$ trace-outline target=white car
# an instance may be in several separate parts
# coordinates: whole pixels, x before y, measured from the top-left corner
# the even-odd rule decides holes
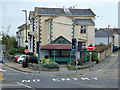
[[[26,55],[21,55],[17,60],[18,63],[21,64],[22,64],[23,60],[26,59]],[[28,55],[27,56],[28,58]]]

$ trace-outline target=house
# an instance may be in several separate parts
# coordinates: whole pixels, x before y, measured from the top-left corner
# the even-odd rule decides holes
[[[109,34],[109,36],[108,35],[108,32],[103,29],[99,29],[101,30],[97,30],[95,33],[95,45],[98,45],[103,44],[108,45],[108,37],[109,37],[109,44],[111,41],[112,43],[113,38],[113,34]]]
[[[25,47],[26,33],[26,24],[22,24],[24,25],[20,25],[18,28],[18,31],[16,33],[16,39],[18,42],[18,47]],[[27,34],[28,32],[27,36],[27,40],[28,40],[28,36],[30,28],[30,25],[27,25]]]
[[[74,59],[75,61],[75,52],[73,52],[71,51],[72,47],[72,46],[71,42],[62,36],[60,36],[54,40],[49,44],[43,45],[41,47],[40,57],[42,58],[46,57],[44,58],[51,58],[49,59],[53,60],[58,63],[65,63],[70,62]],[[86,49],[85,46],[82,46],[82,49]]]
[[[102,43],[106,45],[108,45],[108,42],[110,44],[111,43],[112,50],[114,47],[119,48],[120,48],[120,28],[108,28],[110,29],[104,28],[100,28],[97,32],[96,30],[95,37],[95,45],[100,45],[98,44]],[[110,36],[108,36],[108,35],[109,35]],[[109,37],[109,40],[108,38]]]
[[[31,46],[29,47],[29,51],[30,51],[36,55],[36,43],[40,41],[41,46],[49,44],[59,37],[59,36],[63,36],[66,39],[71,42],[72,38],[76,38],[78,40],[76,41],[81,41],[86,48],[87,48],[90,43],[92,43],[94,46],[95,32],[95,16],[96,16],[92,10],[90,9],[80,9],[62,8],[48,8],[40,7],[36,7],[35,6],[34,11],[30,11],[29,15],[30,25],[30,32],[29,34]]]

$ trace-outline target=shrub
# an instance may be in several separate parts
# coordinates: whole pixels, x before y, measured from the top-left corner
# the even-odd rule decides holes
[[[51,69],[59,68],[59,65],[56,63],[44,63],[43,66],[44,67]]]
[[[99,60],[96,53],[94,53],[93,51],[91,60],[93,63],[95,60],[98,65],[99,61]],[[87,60],[89,63],[90,57],[90,55],[87,56]]]
[[[49,63],[55,63],[55,61],[49,59]]]
[[[42,58],[41,61],[42,66],[45,62],[46,64],[46,58]]]
[[[36,56],[32,55],[31,55],[27,58],[30,63],[34,63],[38,64],[38,61]]]
[[[17,49],[15,48],[11,48],[13,49],[10,49],[9,54],[11,55],[15,55],[13,54],[17,53]]]
[[[20,53],[25,53],[25,47],[21,47],[17,49],[17,52]]]

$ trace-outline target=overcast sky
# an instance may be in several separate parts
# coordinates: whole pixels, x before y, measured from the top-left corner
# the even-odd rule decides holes
[[[65,8],[69,8],[71,6],[75,6],[75,8],[86,9],[91,8],[98,17],[96,17],[96,28],[106,28],[109,24],[111,28],[112,27],[118,27],[118,1],[120,0],[1,0],[0,3],[0,20],[0,32],[3,31],[6,33],[7,33],[7,30],[5,29],[6,28],[10,25],[11,25],[10,31],[8,33],[9,35],[14,36],[16,35],[17,27],[25,23],[24,16],[24,12],[21,11],[24,9],[26,9],[28,11],[28,15],[29,15],[29,11],[33,11],[34,9],[34,7],[58,7],[60,8],[64,6]],[[4,29],[2,28],[3,27],[4,27]]]

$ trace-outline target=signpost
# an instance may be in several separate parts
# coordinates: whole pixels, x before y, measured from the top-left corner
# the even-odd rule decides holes
[[[29,51],[28,49],[25,49],[25,52],[26,54],[30,52]]]
[[[90,52],[90,72],[91,70],[91,58],[92,52],[91,52],[94,48],[92,44],[91,43],[88,47],[88,49]]]

